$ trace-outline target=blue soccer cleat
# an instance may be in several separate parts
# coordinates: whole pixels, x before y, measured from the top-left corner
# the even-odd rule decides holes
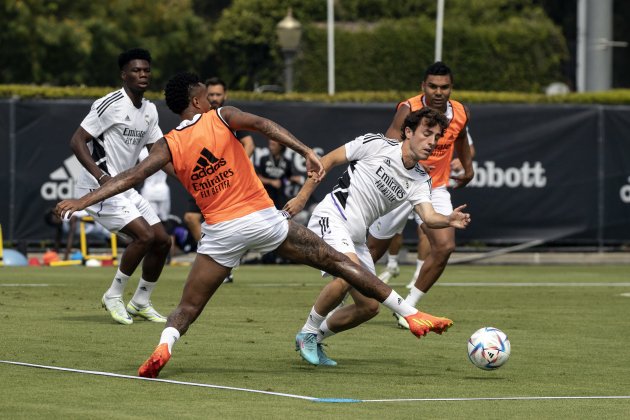
[[[299,351],[301,357],[309,363],[315,365],[319,365],[320,363],[318,352],[317,335],[313,333],[305,333],[301,332],[296,335],[296,351]]]

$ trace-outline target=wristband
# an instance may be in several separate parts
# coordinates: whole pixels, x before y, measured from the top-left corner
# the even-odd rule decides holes
[[[97,180],[99,183],[103,177],[107,175],[108,175],[108,174],[104,172]]]

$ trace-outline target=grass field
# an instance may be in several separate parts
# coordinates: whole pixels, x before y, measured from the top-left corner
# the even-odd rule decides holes
[[[630,399],[585,399],[483,400],[479,398],[630,396],[630,266],[452,266],[421,304],[424,311],[453,318],[455,325],[443,336],[432,334],[419,340],[397,327],[385,307],[377,317],[361,327],[328,339],[328,354],[340,363],[335,368],[314,367],[301,360],[294,350],[294,338],[324,282],[313,268],[289,266],[242,266],[235,272],[235,283],[223,286],[185,337],[176,344],[171,361],[162,372],[161,379],[290,394],[305,397],[371,400],[391,400],[350,403],[326,403],[284,396],[43,369],[0,363],[0,418],[314,418],[630,418]],[[141,321],[129,326],[116,325],[100,307],[100,297],[109,284],[115,269],[74,267],[60,268],[0,268],[0,360],[135,376],[137,368],[156,346],[163,326]],[[492,373],[475,368],[466,357],[466,341],[470,334],[482,326],[494,326],[507,332],[512,345],[512,357],[505,366]],[[167,313],[177,304],[188,267],[167,267],[152,297],[157,309]],[[393,285],[403,295],[413,267],[405,267]],[[437,399],[441,398],[465,400],[429,401],[390,401],[396,399]],[[128,285],[128,300],[137,282],[137,275]]]

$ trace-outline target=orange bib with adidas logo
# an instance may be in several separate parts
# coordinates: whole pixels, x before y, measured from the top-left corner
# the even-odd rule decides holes
[[[181,126],[169,132],[165,137],[172,156],[172,161],[177,177],[195,200],[207,224],[214,224],[239,218],[260,210],[274,206],[256,173],[243,147],[232,131],[217,114],[216,110],[212,110],[192,120],[190,124]]]

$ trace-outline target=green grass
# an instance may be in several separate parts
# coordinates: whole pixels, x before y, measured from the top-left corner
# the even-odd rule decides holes
[[[443,337],[432,334],[420,340],[395,327],[391,314],[384,308],[376,318],[361,327],[328,339],[328,354],[340,363],[336,368],[313,367],[302,361],[293,349],[294,338],[324,282],[315,270],[296,266],[243,266],[235,272],[235,283],[221,287],[187,335],[176,344],[171,360],[160,376],[164,379],[220,385],[323,398],[373,399],[630,395],[630,331],[628,317],[630,287],[546,286],[545,282],[572,283],[630,282],[629,266],[452,266],[421,304],[424,311],[453,318],[455,325]],[[526,418],[628,418],[630,399],[594,399],[513,401],[447,401],[368,402],[352,404],[320,403],[278,396],[90,375],[0,364],[0,418],[260,418],[468,418],[491,417]],[[113,268],[0,268],[0,360],[133,375],[157,343],[163,326],[139,321],[130,326],[116,325],[100,307],[100,297],[111,281]],[[466,341],[470,334],[482,326],[494,326],[507,332],[513,348],[510,361],[498,371],[486,372],[476,368],[466,359]],[[167,267],[152,297],[157,309],[167,313],[177,305],[188,267]],[[448,286],[448,283],[477,283],[541,283],[540,287],[472,286]],[[413,267],[404,267],[394,286],[402,294]],[[16,287],[7,284],[48,284],[41,287]],[[129,282],[127,300],[135,287],[137,276]]]

